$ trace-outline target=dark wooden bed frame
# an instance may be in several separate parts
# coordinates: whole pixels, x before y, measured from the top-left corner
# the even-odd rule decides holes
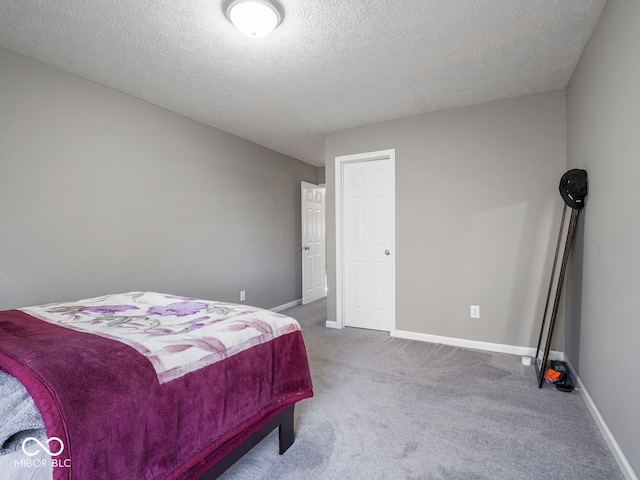
[[[295,437],[294,428],[294,405],[291,405],[271,418],[260,428],[206,472],[197,480],[212,480],[216,479],[244,455],[249,451],[277,427],[279,428],[279,451],[280,455],[284,454],[287,450],[294,442]]]

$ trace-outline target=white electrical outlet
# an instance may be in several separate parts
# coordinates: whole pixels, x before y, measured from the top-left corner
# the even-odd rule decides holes
[[[245,301],[246,295],[245,296],[245,292],[244,290],[240,292],[240,301]]]
[[[480,307],[476,305],[471,305],[470,310],[470,314],[471,318],[480,318]]]

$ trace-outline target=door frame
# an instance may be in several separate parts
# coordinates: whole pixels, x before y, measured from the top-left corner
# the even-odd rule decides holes
[[[341,329],[345,327],[344,310],[344,275],[343,252],[343,197],[344,193],[343,188],[343,167],[345,163],[351,163],[364,162],[376,160],[387,160],[391,161],[392,183],[394,190],[394,207],[395,205],[395,149],[389,149],[356,154],[339,156],[335,157],[335,167],[334,171],[335,179],[334,185],[335,217],[336,265],[336,321],[327,321],[326,326],[330,328],[336,328]],[[393,304],[391,310],[393,314],[391,325],[391,331],[395,331],[396,322],[395,313],[395,290]],[[394,245],[395,243],[395,210],[394,212]],[[395,286],[395,269],[394,267],[393,276]]]

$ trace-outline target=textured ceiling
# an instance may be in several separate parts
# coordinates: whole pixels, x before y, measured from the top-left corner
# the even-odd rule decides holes
[[[450,108],[565,87],[607,0],[280,0],[286,13],[283,22],[269,37],[257,40],[242,36],[224,17],[220,0],[0,0],[0,46],[7,48],[255,142],[315,165],[324,165],[324,133]]]

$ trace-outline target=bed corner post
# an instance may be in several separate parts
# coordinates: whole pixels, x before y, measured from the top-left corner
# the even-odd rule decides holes
[[[284,454],[287,450],[294,442],[295,437],[294,428],[294,405],[292,405],[282,412],[281,422],[279,426],[279,451],[280,455]]]

